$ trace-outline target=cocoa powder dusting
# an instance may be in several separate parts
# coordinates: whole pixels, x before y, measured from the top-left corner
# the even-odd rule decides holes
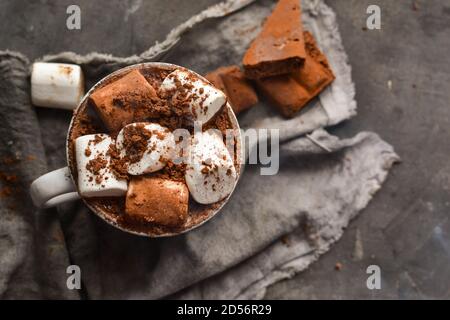
[[[86,165],[86,169],[95,177],[95,181],[98,185],[99,184],[103,181],[103,175],[102,170],[107,168],[108,162],[102,155],[98,155],[93,159],[89,161]]]
[[[166,166],[161,170],[155,173],[154,175],[163,178],[176,181],[180,181],[184,182],[185,180],[186,164],[176,164],[169,160],[168,162],[166,159],[167,163]]]
[[[319,50],[315,40],[313,36],[310,32],[306,31],[305,30],[304,35],[305,49],[307,53],[313,60],[317,61],[321,64],[327,69],[330,69],[329,63],[323,53]]]
[[[168,127],[172,130],[183,127],[186,124],[188,124],[191,116],[190,107],[191,96],[189,86],[183,86],[180,81],[176,78],[174,78],[175,88],[171,90],[159,90],[158,95],[159,93],[160,98],[164,100],[171,111],[171,116],[169,117],[177,121],[173,122],[167,119],[161,119],[168,124]],[[174,127],[175,124],[178,127]]]
[[[149,119],[161,117],[167,117],[171,115],[171,111],[165,100],[159,98],[159,97],[155,91],[155,96],[148,96],[145,101],[135,100],[133,105],[134,109],[134,117],[133,122],[141,122],[146,121]],[[133,97],[129,97],[129,99],[133,99]]]
[[[94,139],[89,141],[89,144],[93,143],[91,144],[96,145],[104,140],[104,139],[101,135],[97,134],[94,137]]]
[[[21,191],[17,183],[18,182],[18,178],[16,174],[11,174],[5,173],[0,171],[0,181],[4,184],[6,185],[1,188],[0,189],[0,198],[4,198],[9,197],[13,195],[13,193]]]
[[[204,131],[211,129],[217,129],[221,131],[224,137],[227,129],[231,129],[232,127],[231,122],[229,118],[228,113],[225,108],[224,110],[219,111],[213,119],[205,125],[204,126]]]
[[[33,161],[37,159],[37,157],[35,155],[31,154],[29,155],[27,155],[26,160],[29,161]]]
[[[107,154],[110,158],[110,164],[109,168],[111,173],[112,173],[119,179],[124,179],[128,180],[128,174],[127,170],[128,166],[126,161],[127,160],[122,158],[114,143],[111,143],[108,149]]]
[[[163,132],[157,130],[153,130],[152,133],[158,138],[156,139],[163,140],[164,140],[164,139],[166,136],[167,135]]]
[[[125,156],[130,163],[135,163],[141,160],[144,154],[148,149],[148,142],[152,136],[153,132],[146,129],[144,124],[138,124],[126,127],[123,131],[123,147],[125,151]]]
[[[76,114],[71,134],[73,136],[73,140],[81,136],[91,134],[97,133],[103,131],[103,128],[100,122],[95,118],[91,116],[87,113],[87,110],[83,110],[81,113]]]

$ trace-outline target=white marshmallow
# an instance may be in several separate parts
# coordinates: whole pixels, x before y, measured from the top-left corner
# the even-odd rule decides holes
[[[192,121],[199,121],[203,124],[207,123],[226,103],[226,97],[224,93],[206,82],[202,80],[195,75],[187,71],[177,69],[167,76],[162,83],[161,89],[167,91],[176,89],[176,78],[182,85],[187,84],[192,85],[191,94],[187,96],[192,98],[190,105],[190,110],[192,114]],[[191,79],[195,77],[195,80]]]
[[[75,147],[76,161],[78,173],[78,189],[81,196],[88,197],[100,197],[121,196],[126,194],[127,190],[127,181],[122,179],[117,179],[116,177],[109,168],[110,162],[110,158],[107,154],[110,144],[115,142],[108,134],[93,134],[79,137],[75,141]],[[99,157],[106,160],[106,165],[99,170],[100,182],[96,182],[96,177],[87,167],[88,163]],[[96,143],[94,141],[97,135],[103,139],[100,142]],[[89,152],[85,152],[88,148]]]
[[[77,107],[84,94],[84,77],[81,69],[78,65],[68,64],[38,62],[33,64],[31,78],[31,93],[32,103],[37,106],[54,108],[67,109],[71,110]]]
[[[128,173],[132,175],[138,175],[157,171],[163,168],[166,164],[166,159],[171,159],[175,148],[175,143],[173,135],[168,129],[158,124],[152,123],[135,123],[125,126],[119,133],[116,140],[116,146],[119,151],[121,157],[126,157],[126,151],[123,144],[124,142],[124,132],[128,127],[143,124],[145,125],[144,129],[153,133],[147,143],[147,150],[138,162],[128,164]]]
[[[198,202],[202,204],[211,204],[223,199],[231,193],[234,187],[237,176],[233,160],[221,137],[213,132],[206,131],[202,133],[196,133],[190,146],[190,160],[187,165],[185,177],[186,182],[191,195]]]

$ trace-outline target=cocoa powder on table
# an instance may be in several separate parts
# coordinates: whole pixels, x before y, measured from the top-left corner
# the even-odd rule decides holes
[[[13,194],[13,188],[9,187],[10,186],[6,186],[0,189],[0,198],[4,198],[9,197]]]
[[[4,186],[0,188],[0,198],[6,198],[12,196],[14,192],[18,190],[17,181],[18,183],[18,178],[16,174],[11,174],[5,173],[0,171],[0,181],[1,181],[5,184]]]

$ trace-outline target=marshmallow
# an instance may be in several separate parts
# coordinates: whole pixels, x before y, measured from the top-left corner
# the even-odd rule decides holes
[[[133,177],[131,180],[125,203],[125,212],[127,215],[142,219],[148,222],[168,226],[179,226],[184,224],[188,217],[188,209],[189,193],[186,185],[182,182],[165,179],[157,177],[142,176],[138,177]]]
[[[108,130],[115,133],[119,132],[124,126],[133,122],[138,111],[142,109],[147,111],[145,117],[158,117],[158,113],[152,107],[154,103],[159,99],[155,90],[147,81],[143,75],[137,70],[132,70],[125,75],[118,79],[111,81],[104,86],[97,89],[91,94],[89,98],[98,114]]]
[[[44,107],[67,109],[71,110],[77,107],[84,94],[84,77],[81,69],[78,65],[68,64],[38,62],[33,64],[31,78],[31,97],[33,105]]]
[[[190,113],[191,111],[193,121],[199,121],[203,124],[207,123],[226,103],[226,97],[224,93],[188,71],[177,69],[167,76],[162,83],[161,89],[165,91],[180,90],[187,90],[190,92],[186,95],[186,99],[189,101]],[[181,84],[181,86],[185,89],[177,88],[177,83]]]
[[[113,173],[110,168],[110,159],[108,152],[110,145],[115,142],[108,134],[92,134],[79,137],[75,141],[75,151],[78,174],[78,189],[81,196],[86,197],[101,197],[122,196],[126,194],[127,190],[127,181],[123,179],[118,179]]]
[[[190,155],[190,160],[186,168],[185,180],[191,195],[198,203],[205,204],[211,204],[223,199],[231,193],[234,187],[237,177],[236,172],[232,158],[221,137],[213,132],[204,132],[195,134],[189,149]]]
[[[125,140],[127,129],[129,134],[136,133],[137,137],[142,138],[149,136],[148,140],[146,142],[146,150],[142,152],[142,157],[136,161],[128,161],[127,172],[132,175],[138,175],[157,171],[165,167],[167,160],[172,159],[172,154],[175,149],[175,143],[173,135],[168,129],[158,124],[141,122],[143,123],[135,123],[125,126],[119,133],[116,140],[116,148],[119,150],[121,158],[129,159],[129,155],[127,153],[127,148],[131,150],[135,155],[138,151],[140,140],[139,138],[133,145],[129,146]],[[135,130],[131,131],[134,127]]]

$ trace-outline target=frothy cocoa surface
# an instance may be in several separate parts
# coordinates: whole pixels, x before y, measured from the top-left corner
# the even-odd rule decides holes
[[[198,204],[190,196],[189,203],[188,218],[184,224],[178,227],[169,227],[150,223],[125,214],[125,196],[121,197],[82,198],[86,205],[108,222],[120,228],[133,233],[151,236],[161,236],[177,234],[195,227],[208,219],[227,201],[228,197],[216,203],[205,205]],[[68,145],[68,164],[76,184],[77,181],[77,171],[75,157],[75,139],[84,135],[100,133],[108,133],[114,138],[117,133],[108,131],[95,111],[89,97],[85,97],[81,105],[75,110],[67,141]],[[178,108],[174,104],[169,102],[169,112],[161,112],[159,117],[155,117],[153,113],[137,112],[132,122],[154,122],[173,130],[180,128],[188,129],[192,134],[193,130],[192,125],[182,117],[185,111],[183,107]],[[158,67],[146,65],[141,65],[130,68],[126,68],[111,76],[107,80],[102,82],[93,89],[90,95],[97,90],[122,77],[131,71],[137,69],[154,88],[158,91],[162,82],[166,76],[178,67],[164,64]],[[228,129],[238,130],[231,109],[228,104],[217,113],[211,121],[204,126],[203,130],[212,129],[218,129],[224,133]],[[161,177],[172,180],[185,182],[185,164],[177,165],[169,162],[164,169],[147,175]],[[240,164],[238,160],[240,145],[236,144],[235,157],[234,161],[237,172],[240,173]],[[159,95],[161,99],[165,99],[163,95]]]

